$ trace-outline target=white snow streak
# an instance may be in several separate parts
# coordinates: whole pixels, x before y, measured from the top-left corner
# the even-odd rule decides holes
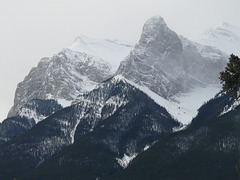
[[[118,162],[124,169],[127,168],[127,167],[132,160],[137,156],[137,153],[132,154],[134,155],[129,156],[125,154],[124,155],[122,159],[116,158],[116,159]]]
[[[239,100],[234,100],[233,104],[230,106],[227,105],[225,106],[223,112],[219,115],[221,116],[233,110],[238,106],[240,105],[240,100],[238,99]]]
[[[34,110],[27,108],[22,108],[19,115],[22,117],[25,117],[29,119],[34,119],[36,124],[46,118],[46,116],[41,115],[36,112],[36,110]]]
[[[144,147],[144,151],[147,151],[150,147],[151,146],[147,145]]]
[[[191,91],[187,93],[182,93],[182,94],[175,97],[175,101],[167,100],[155,93],[150,90],[149,88],[141,86],[131,81],[126,79],[122,76],[118,75],[114,78],[123,80],[134,86],[145,93],[151,98],[158,104],[166,109],[173,117],[174,118],[180,122],[185,125],[191,123],[191,120],[197,115],[199,107],[212,98],[220,91],[220,87],[216,85],[211,85],[204,87],[197,87]]]

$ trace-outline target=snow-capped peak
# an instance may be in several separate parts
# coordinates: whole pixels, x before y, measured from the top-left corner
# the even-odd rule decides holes
[[[221,50],[222,51],[230,55],[232,53],[237,54],[235,55],[240,55],[240,27],[235,26],[225,22],[215,26],[208,29],[202,34],[200,36],[198,40],[197,41],[205,45],[214,46]]]
[[[161,16],[153,16],[153,17],[147,20],[143,27],[142,33],[140,41],[140,43],[143,42],[147,43],[151,41],[157,40],[159,36],[163,36],[165,35],[161,32],[169,31],[171,31],[170,30],[166,24],[164,20]],[[162,37],[161,40],[163,39]]]
[[[240,27],[234,25],[226,22],[224,22],[222,23],[217,25],[205,31],[207,32],[205,33],[209,32],[217,30],[222,30],[224,33],[224,31],[229,33],[229,34],[233,34],[232,33],[237,35],[240,36]],[[228,35],[228,34],[224,34],[227,35]]]
[[[18,84],[15,96],[14,105],[7,117],[17,116],[20,108],[27,102],[32,99],[49,99],[49,96],[65,106],[65,104],[69,105],[71,101],[75,99],[80,94],[92,90],[99,83],[113,76],[120,63],[130,52],[133,48],[133,43],[130,43],[117,40],[103,40],[91,38],[84,36],[79,36],[72,45],[49,58],[44,58],[39,62],[37,67],[33,68],[29,74],[25,78],[22,82]]]
[[[92,56],[100,58],[108,63],[112,65],[112,70],[114,73],[117,69],[120,63],[120,61],[124,59],[130,52],[133,48],[134,47],[134,43],[126,42],[118,40],[104,40],[92,38],[87,37],[82,35],[77,38],[76,39],[73,44],[67,48],[77,52],[85,53]]]
[[[152,28],[162,26],[167,26],[164,20],[161,16],[157,15],[155,16],[154,16],[150,18],[145,22],[144,27],[145,29],[150,28]]]

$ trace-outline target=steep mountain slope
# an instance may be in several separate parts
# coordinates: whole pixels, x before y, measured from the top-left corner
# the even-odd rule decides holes
[[[185,124],[190,122],[193,114],[197,114],[197,110],[204,101],[208,100],[203,93],[202,95],[202,99],[195,99],[199,107],[190,109],[184,102],[184,97],[192,96],[192,92],[195,92],[202,88],[208,88],[212,93],[213,85],[220,89],[218,77],[219,72],[223,70],[227,61],[227,55],[219,50],[215,48],[198,44],[178,35],[167,27],[166,23],[164,22],[163,18],[158,16],[151,18],[145,23],[141,37],[138,43],[130,54],[125,60],[121,62],[120,66],[117,71],[118,74],[142,87],[146,87],[163,98],[169,102],[164,103],[169,105],[165,106],[173,116],[183,123]],[[178,107],[171,112],[172,107]],[[217,93],[218,90],[214,90],[213,94]],[[179,112],[182,116],[177,115]],[[180,113],[178,109],[182,111]]]
[[[62,165],[75,162],[79,164],[79,169],[84,170],[87,174],[100,175],[98,171],[95,173],[91,172],[95,167],[94,159],[91,159],[93,152],[108,153],[103,156],[109,156],[113,164],[107,167],[111,169],[114,164],[113,168],[119,169],[117,158],[121,159],[125,154],[129,156],[140,153],[146,145],[151,145],[162,137],[172,132],[173,128],[179,126],[179,123],[172,119],[172,118],[165,109],[158,105],[150,98],[145,94],[122,79],[112,78],[107,81],[99,85],[98,88],[88,93],[84,94],[79,97],[80,101],[76,104],[59,111],[40,122],[21,136],[0,146],[0,175],[1,179],[17,176],[28,171],[31,171],[56,153],[61,151],[65,147],[75,142],[76,145],[69,147],[69,150],[86,145],[82,150],[86,153],[80,155],[76,152],[81,159],[84,155],[83,166],[73,159],[78,157],[67,158],[61,157]],[[84,165],[87,162],[91,171],[84,169]],[[107,150],[101,150],[91,149],[99,147]],[[104,164],[106,161],[98,161],[99,164]],[[112,171],[107,171],[104,173],[109,173]]]
[[[14,117],[8,118],[1,123],[0,126],[0,143],[2,143],[10,140],[22,134],[31,128],[40,121],[44,119],[59,110],[62,109],[62,106],[58,104],[55,100],[37,100],[35,99],[28,102],[20,109],[19,114],[18,116]]]
[[[43,177],[50,179],[55,178],[62,179],[66,179],[70,178],[75,179],[93,179],[100,178],[105,175],[114,173],[116,171],[126,167],[129,161],[152,144],[171,132],[173,127],[177,125],[177,123],[173,121],[165,109],[161,108],[155,104],[147,97],[135,90],[134,92],[137,99],[135,99],[116,111],[113,115],[107,118],[98,124],[94,131],[81,137],[71,146],[70,146],[50,160],[43,164],[36,172],[36,179]],[[40,173],[44,171],[44,174]]]
[[[143,28],[142,34],[138,44],[137,44],[132,52],[131,52],[129,57],[122,61],[117,73],[122,75],[126,78],[140,85],[144,86],[149,87],[149,89],[163,97],[168,98],[172,96],[183,89],[179,80],[181,72],[182,72],[176,64],[178,57],[182,55],[183,47],[180,39],[179,39],[177,34],[169,29],[161,17],[153,17],[146,22]],[[175,72],[173,74],[169,73],[170,69]]]
[[[182,56],[177,65],[179,65],[185,72],[204,84],[219,84],[219,72],[222,71],[225,66],[228,59],[228,57],[225,53],[214,47],[199,44],[189,40],[188,39],[181,36],[179,37],[183,45],[183,52]]]
[[[81,36],[68,48],[64,49],[56,55],[50,58],[43,58],[39,63],[37,67],[33,68],[23,81],[19,83],[15,94],[14,105],[7,116],[10,117],[15,116],[19,114],[19,110],[24,104],[33,99],[55,99],[64,106],[70,105],[72,100],[74,100],[79,93],[81,93],[92,90],[97,84],[110,77],[115,73],[116,65],[118,65],[121,60],[125,58],[133,47],[131,43],[123,43],[119,41],[99,40],[89,38]]]
[[[236,171],[236,164],[239,157],[240,143],[240,122],[239,118],[240,114],[240,107],[238,106],[233,110],[221,116],[224,107],[230,107],[233,102],[225,95],[219,95],[207,103],[201,108],[198,115],[188,129],[172,134],[156,144],[147,151],[141,154],[131,163],[127,169],[107,179],[140,179],[180,179],[204,179],[208,180],[215,179],[238,179],[238,175]]]
[[[211,46],[213,46],[218,48],[229,55],[233,53],[239,56],[240,54],[240,27],[235,26],[228,23],[223,23],[221,24],[216,26],[209,29],[205,31],[197,41],[200,43]]]
[[[176,33],[169,29],[163,19],[162,17],[157,16],[150,19],[145,23],[141,37],[138,43],[128,57],[123,61],[122,61],[117,73],[122,75],[126,78],[142,86],[145,86],[166,99],[171,99],[178,94],[183,92],[187,92],[193,87],[217,82],[219,73],[225,65],[227,60],[226,55],[220,51],[211,47],[209,47],[197,44],[190,41],[185,38],[180,38]]]

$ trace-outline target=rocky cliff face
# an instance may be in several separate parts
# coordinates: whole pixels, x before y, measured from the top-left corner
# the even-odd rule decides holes
[[[116,65],[118,65],[123,58],[125,58],[133,47],[131,43],[127,44],[119,41],[102,40],[98,40],[81,36],[68,48],[64,49],[56,55],[50,58],[43,58],[39,63],[37,67],[33,68],[23,81],[18,84],[15,95],[14,104],[7,117],[17,116],[21,107],[30,100],[35,99],[55,99],[64,106],[70,105],[72,100],[73,100],[80,94],[91,90],[99,83],[109,78],[115,73]]]
[[[178,65],[181,67],[183,71],[190,75],[197,80],[203,83],[204,84],[219,84],[219,72],[223,70],[226,64],[228,57],[225,53],[214,47],[200,44],[192,41],[182,36],[179,36],[183,46],[183,53],[181,59],[180,57],[180,62]]]
[[[146,22],[144,26],[140,41],[135,47],[135,49],[130,53],[129,57],[124,60],[121,64],[116,74],[122,74],[126,78],[140,85],[149,87],[149,89],[158,94],[166,98],[170,97],[177,93],[179,89],[182,89],[180,82],[176,77],[180,77],[180,72],[179,68],[176,64],[182,54],[183,50],[182,44],[177,34],[169,29],[164,21],[161,17],[153,17]],[[168,73],[173,72],[175,73]]]
[[[142,86],[147,86],[150,90],[167,99],[170,99],[177,94],[184,92],[188,92],[192,87],[212,83],[216,83],[218,80],[218,74],[223,68],[226,63],[226,55],[220,51],[211,47],[200,45],[192,42],[183,37],[179,37],[176,33],[169,29],[163,19],[163,18],[157,16],[150,19],[145,23],[141,37],[138,44],[136,45],[134,50],[130,53],[129,57],[122,61],[117,73],[122,75],[126,78]]]
[[[16,92],[15,96],[14,105],[10,112],[8,116],[14,116],[18,114],[19,108],[32,99],[63,99],[67,101],[71,101],[80,93],[93,89],[96,84],[111,76],[110,69],[110,65],[98,58],[93,57],[83,53],[74,52],[68,49],[66,49],[51,58],[45,58],[40,61],[37,67],[31,70],[28,76],[26,76],[23,82],[19,83]]]

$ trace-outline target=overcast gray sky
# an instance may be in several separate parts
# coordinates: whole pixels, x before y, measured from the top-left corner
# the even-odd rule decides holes
[[[240,20],[239,16],[240,8],[240,0],[0,0],[0,82],[1,86],[0,91],[0,121],[4,119],[11,106],[13,105],[14,93],[18,82],[22,81],[29,72],[32,67],[36,66],[38,62],[42,57],[51,56],[63,48],[69,46],[77,36],[82,35],[104,39],[119,39],[134,42],[138,41],[144,22],[153,15],[161,15],[172,30],[191,39],[195,37],[206,29],[223,22],[228,22],[240,27]]]

